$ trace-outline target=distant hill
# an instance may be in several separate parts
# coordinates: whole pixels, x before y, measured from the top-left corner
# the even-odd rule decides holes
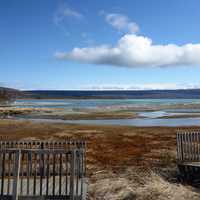
[[[18,97],[18,96],[23,95],[21,94],[23,93],[18,90],[4,87],[0,87],[0,104],[9,103],[7,102],[12,101]]]
[[[178,90],[153,90],[133,91],[128,91],[124,90],[116,91],[77,91],[78,90],[74,91],[67,90],[69,91],[59,90],[41,90],[27,91],[23,91],[23,98],[45,99],[67,99],[72,98],[79,99],[83,98],[90,99],[98,98],[101,99],[105,98],[110,99],[120,98],[135,99],[147,99],[149,98],[154,99],[167,98],[171,99],[175,98],[192,99],[200,98],[200,89],[182,89]]]

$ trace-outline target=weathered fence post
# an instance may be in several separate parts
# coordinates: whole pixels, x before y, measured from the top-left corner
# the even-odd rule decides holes
[[[18,150],[15,155],[14,171],[14,175],[13,188],[13,200],[18,200],[18,192],[19,188],[18,190],[19,184],[19,178],[20,172],[21,156],[21,150]]]

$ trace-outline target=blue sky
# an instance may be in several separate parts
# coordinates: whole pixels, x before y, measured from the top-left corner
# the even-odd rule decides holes
[[[199,78],[200,72],[200,28],[199,24],[200,14],[199,9],[200,5],[200,1],[196,0],[187,1],[181,0],[103,0],[99,1],[91,0],[29,0],[1,0],[0,6],[0,85],[24,89],[138,89],[193,88],[200,87],[200,82]]]

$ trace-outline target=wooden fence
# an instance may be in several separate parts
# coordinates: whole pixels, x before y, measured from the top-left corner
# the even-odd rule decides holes
[[[178,162],[199,162],[200,160],[200,132],[178,132],[177,135],[177,156]]]
[[[62,200],[66,199],[75,200],[81,200],[85,198],[86,191],[85,176],[85,149],[81,146],[79,142],[60,141],[48,142],[44,141],[40,142],[36,141],[31,142],[25,141],[13,142],[15,141],[0,142],[0,199],[11,200],[29,200],[33,199],[42,200],[58,199]]]

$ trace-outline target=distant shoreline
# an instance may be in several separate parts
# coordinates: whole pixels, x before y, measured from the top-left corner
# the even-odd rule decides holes
[[[21,99],[51,99],[49,100],[58,99],[200,99],[200,89],[187,89],[165,90],[17,90],[9,88],[1,87],[0,88],[0,92],[5,92],[14,98]]]
[[[122,99],[127,100],[125,99],[130,100],[128,99],[133,100],[135,99],[135,100],[139,99],[137,100],[146,99],[175,99],[200,99],[200,97],[196,98],[198,97],[188,98],[181,98],[183,97],[177,98],[172,98],[168,97],[164,98],[164,97],[157,98],[153,98],[147,97],[143,98],[137,97],[138,98],[128,97],[119,97],[121,96],[117,97],[87,97],[83,96],[79,97],[72,96],[70,97],[60,97],[56,98],[54,97],[50,98],[42,97],[36,98],[38,97],[33,97],[29,98],[25,97],[18,97],[15,99],[20,100],[63,100],[67,99],[82,100],[88,99],[88,100],[92,99],[90,100],[105,100],[103,99],[107,100],[111,99],[110,100]]]
[[[18,96],[19,99],[200,99],[200,89],[183,89],[179,90],[109,90],[98,90],[100,91],[94,90],[38,90],[22,91],[22,95]]]

